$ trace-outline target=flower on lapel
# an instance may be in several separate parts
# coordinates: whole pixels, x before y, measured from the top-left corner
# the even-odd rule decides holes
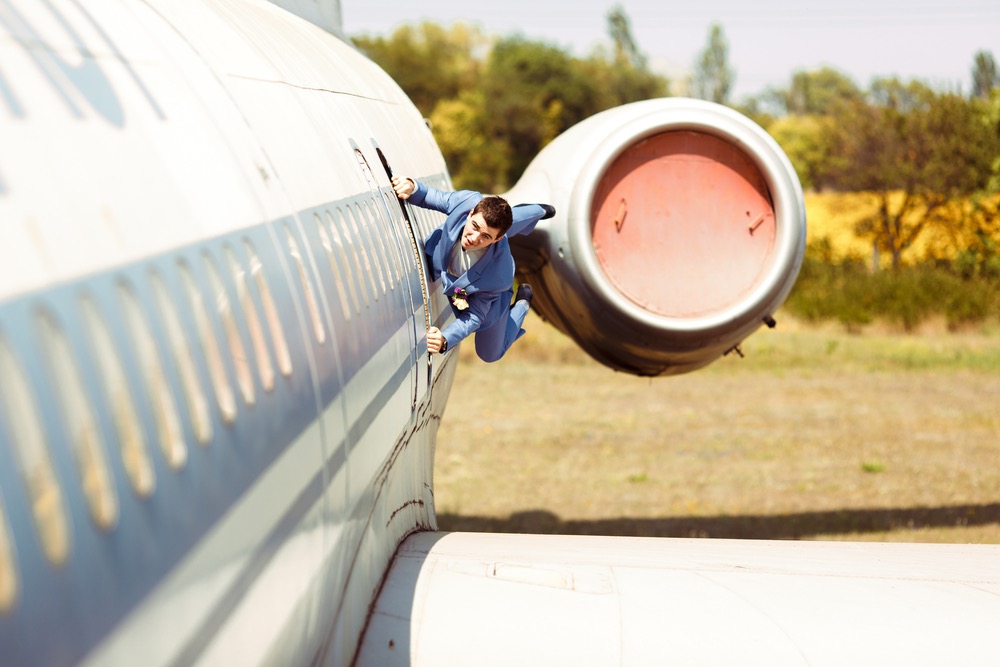
[[[455,308],[461,311],[469,308],[468,300],[468,295],[466,290],[461,288],[455,288],[452,296],[450,297]]]

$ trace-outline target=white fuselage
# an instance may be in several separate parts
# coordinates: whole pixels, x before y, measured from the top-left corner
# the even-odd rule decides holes
[[[390,78],[346,43],[266,2],[94,1],[0,4],[0,267],[0,408],[1,578],[12,592],[0,600],[0,653],[3,664],[136,664],[236,664],[260,661],[345,663],[353,654],[372,598],[398,542],[419,526],[433,526],[431,467],[433,439],[455,367],[442,358],[432,364],[426,352],[425,328],[451,312],[432,302],[420,258],[420,241],[439,221],[437,214],[414,210],[408,223],[392,194],[385,165],[447,188],[444,162],[421,116]]]

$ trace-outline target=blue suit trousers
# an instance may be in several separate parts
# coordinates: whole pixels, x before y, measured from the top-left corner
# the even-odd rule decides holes
[[[484,361],[490,363],[497,361],[504,356],[507,351],[525,332],[522,326],[530,306],[524,301],[517,301],[509,310],[506,317],[501,317],[492,325],[485,329],[480,329],[475,336],[475,347],[477,355]],[[509,291],[500,298],[509,300],[513,293]]]

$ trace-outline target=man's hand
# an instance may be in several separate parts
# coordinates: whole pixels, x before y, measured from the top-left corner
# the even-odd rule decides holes
[[[398,198],[404,200],[408,199],[413,194],[416,192],[416,184],[414,180],[408,177],[401,178],[394,175],[391,180],[393,188]]]
[[[428,329],[427,340],[428,352],[434,354],[439,353],[444,343],[444,338],[439,329],[433,326]]]

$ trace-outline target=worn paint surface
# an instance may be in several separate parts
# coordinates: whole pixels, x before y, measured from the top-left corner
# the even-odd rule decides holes
[[[666,317],[692,317],[717,312],[733,305],[750,292],[773,261],[775,226],[770,194],[760,171],[737,146],[703,132],[668,132],[648,139],[622,154],[607,171],[595,195],[592,224],[594,248],[602,269],[620,292],[641,306]]]

